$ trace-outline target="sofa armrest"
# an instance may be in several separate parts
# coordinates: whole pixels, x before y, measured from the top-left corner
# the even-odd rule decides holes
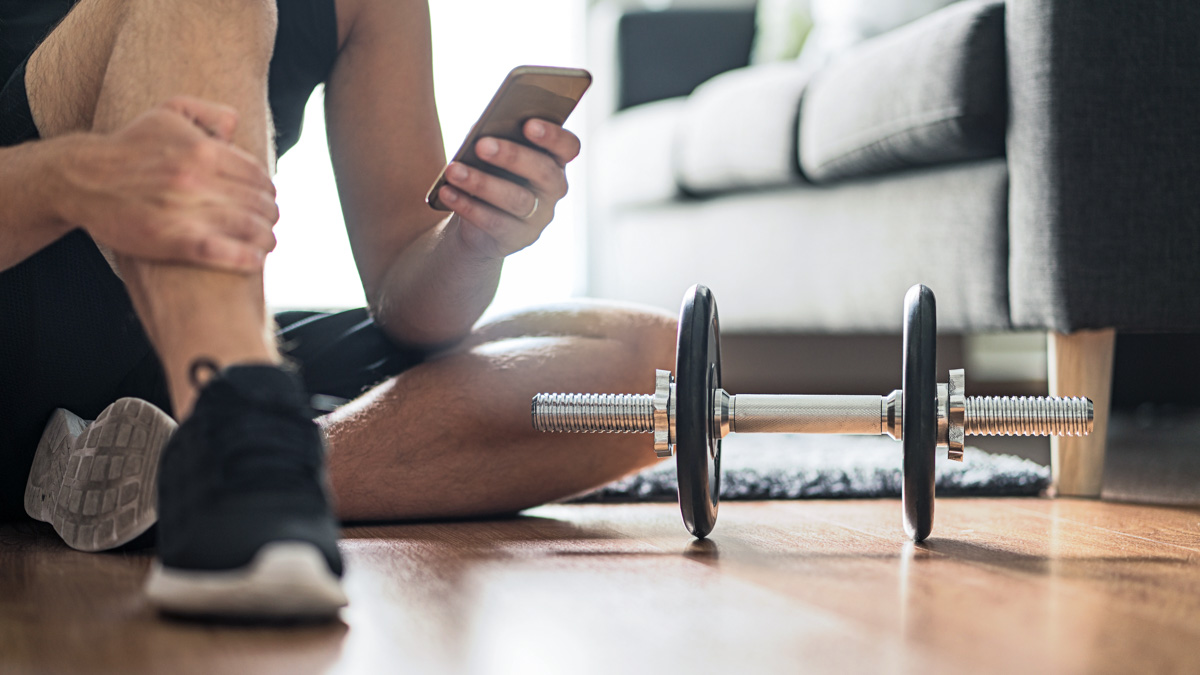
[[[1107,327],[1144,331],[1200,332],[1200,130],[1195,113],[1200,104],[1200,3],[1171,0],[1142,0],[1138,2],[1096,2],[1092,0],[1008,0],[1006,18],[1010,114],[1007,150],[1010,172],[1010,309],[1013,326],[1064,331]]]
[[[717,74],[747,65],[755,30],[755,9],[749,8],[694,9],[673,9],[662,11],[636,11],[623,14],[617,22],[617,110],[645,103],[690,94],[695,87]]]

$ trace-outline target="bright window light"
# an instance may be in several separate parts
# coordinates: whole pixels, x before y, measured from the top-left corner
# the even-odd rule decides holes
[[[435,86],[447,156],[451,156],[509,70],[521,64],[577,66],[583,62],[582,0],[431,0]],[[279,243],[266,266],[266,298],[272,309],[338,309],[364,305],[364,296],[350,252],[326,145],[321,89],[307,105],[303,135],[297,145],[281,159],[276,180],[281,217],[276,232]],[[578,203],[581,160],[572,165],[568,177],[573,186],[572,194],[558,206],[556,218],[535,245],[507,259],[496,301],[488,311],[489,316],[520,307],[567,299],[579,278],[576,231],[582,210]],[[582,124],[573,117],[567,128],[581,135]]]

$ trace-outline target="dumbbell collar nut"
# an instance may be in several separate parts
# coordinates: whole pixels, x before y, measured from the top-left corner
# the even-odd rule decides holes
[[[653,424],[654,450],[657,457],[662,458],[668,458],[672,456],[674,440],[674,405],[675,401],[674,390],[674,378],[671,372],[666,370],[656,370],[656,381],[655,392],[652,398],[653,412]]]
[[[881,433],[885,433],[894,440],[900,441],[903,437],[902,413],[903,409],[903,392],[897,389],[892,391],[887,397],[881,397],[881,413],[880,417]]]
[[[938,387],[939,401],[938,411],[940,416],[944,408],[946,412],[946,435],[944,442],[940,434],[943,427],[939,419],[939,448],[945,447],[947,451],[947,456],[950,460],[962,462],[964,455],[966,420],[965,371],[961,369],[949,370],[948,384]],[[942,403],[943,386],[946,391],[944,407]]]

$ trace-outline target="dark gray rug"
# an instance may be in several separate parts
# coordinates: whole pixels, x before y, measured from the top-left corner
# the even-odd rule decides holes
[[[780,434],[731,436],[723,442],[721,499],[726,500],[760,500],[771,499],[900,497],[902,481],[902,452],[900,443],[884,437],[839,437]],[[968,446],[963,463],[952,462],[939,455],[936,465],[936,489],[939,496],[1027,496],[1039,494],[1050,483],[1049,469],[1029,460],[1007,455],[990,454]],[[673,459],[573,500],[581,502],[616,502],[675,501],[677,485]]]

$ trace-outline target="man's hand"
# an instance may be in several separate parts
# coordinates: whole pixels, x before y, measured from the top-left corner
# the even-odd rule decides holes
[[[528,188],[457,162],[450,164],[445,175],[450,185],[441,188],[439,196],[461,222],[460,232],[467,247],[484,258],[501,258],[531,245],[553,218],[555,206],[567,192],[565,165],[577,157],[580,150],[580,141],[574,134],[553,123],[534,119],[525,122],[524,131],[527,138],[544,152],[502,139],[484,138],[478,141],[475,150],[480,159],[528,180]]]
[[[261,270],[265,255],[276,246],[272,228],[278,217],[274,187],[263,164],[230,142],[238,119],[234,109],[188,97],[176,97],[138,117],[120,130],[108,135],[80,134],[64,145],[66,155],[60,169],[67,183],[61,213],[70,224],[83,227],[98,242],[120,253],[144,259],[194,264],[247,273]]]

